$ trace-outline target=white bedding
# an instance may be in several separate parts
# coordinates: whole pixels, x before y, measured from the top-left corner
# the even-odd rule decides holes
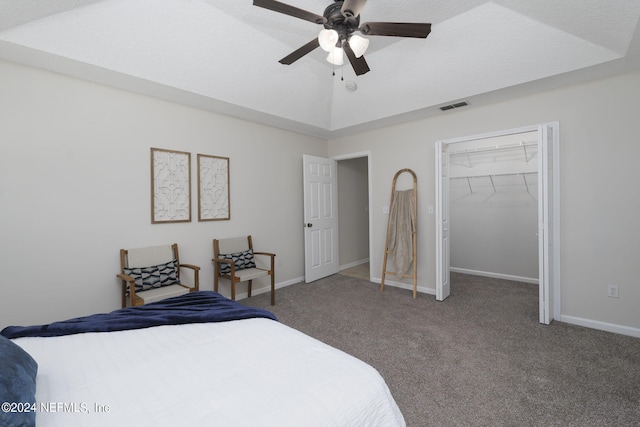
[[[293,329],[269,319],[249,319],[236,321],[168,326],[109,333],[88,333],[52,338],[21,338],[13,340],[33,356],[39,365],[36,396],[38,404],[37,427],[72,426],[243,426],[405,426],[405,422],[383,379],[374,368],[357,359]]]

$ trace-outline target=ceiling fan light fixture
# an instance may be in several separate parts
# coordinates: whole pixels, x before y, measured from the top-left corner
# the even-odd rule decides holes
[[[349,39],[349,44],[354,53],[356,58],[360,58],[366,51],[369,45],[369,40],[365,38],[358,35],[353,34]]]
[[[342,47],[334,47],[329,53],[327,57],[327,61],[332,64],[335,65],[339,66],[343,65],[344,61],[344,58],[343,51]]]
[[[368,0],[333,0],[321,15],[284,3],[280,0],[253,0],[253,5],[323,26],[317,37],[278,61],[282,64],[290,65],[319,47],[328,52],[327,61],[332,64],[341,66],[344,62],[344,52],[342,48],[346,48],[347,58],[357,76],[368,73],[370,69],[364,57],[369,41],[362,37],[352,35],[355,30],[363,35],[420,38],[425,38],[431,33],[431,23],[373,22],[361,23],[360,11]]]
[[[319,32],[318,40],[321,48],[327,52],[331,52],[334,48],[339,39],[339,35],[336,30],[330,29],[324,29]]]

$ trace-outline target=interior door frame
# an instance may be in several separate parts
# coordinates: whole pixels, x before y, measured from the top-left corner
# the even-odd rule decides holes
[[[551,194],[544,192],[543,196],[546,200],[545,205],[550,207],[553,224],[552,233],[546,242],[553,247],[551,252],[553,269],[547,274],[549,298],[553,305],[549,307],[551,312],[547,312],[544,316],[540,316],[541,323],[549,323],[555,318],[559,318],[561,313],[560,265],[560,203],[559,144],[559,122],[550,122],[541,124],[512,129],[437,141],[436,148],[443,147],[436,154],[436,170],[439,170],[438,162],[442,162],[442,153],[448,145],[456,143],[503,136],[534,131],[538,131],[538,143],[540,147],[543,136],[552,131],[553,140],[552,149],[552,183]],[[446,180],[436,180],[436,218],[442,218],[443,212],[443,193],[447,188]],[[450,271],[443,271],[443,264],[436,262],[436,280],[446,274]],[[546,171],[542,170],[544,162],[538,161],[538,169],[539,185]],[[444,250],[441,239],[436,238],[436,255]],[[539,304],[541,313],[545,304],[543,297],[543,292],[539,292]],[[539,277],[539,286],[544,286],[544,277]],[[538,208],[540,212],[543,200],[538,199]],[[450,209],[450,202],[447,196],[447,203],[446,210]],[[539,263],[545,263],[544,259],[540,259],[541,255],[539,250]],[[436,295],[438,287],[442,285],[436,281]],[[436,230],[443,225],[436,223]],[[543,154],[539,149],[539,156]],[[450,251],[449,246],[445,250]]]
[[[362,151],[360,152],[356,152],[343,154],[330,157],[330,159],[334,160],[337,162],[344,160],[348,160],[366,157],[367,159],[367,169],[368,203],[369,229],[368,231],[369,247],[369,263],[370,267],[369,272],[369,280],[372,281],[372,270],[371,265],[373,258],[373,220],[372,216],[373,212],[372,206],[373,196],[373,188],[372,181],[373,183],[372,168],[372,155],[371,151]],[[338,246],[339,244],[340,234],[338,231]]]
[[[450,296],[450,253],[449,226],[450,204],[448,174],[449,163],[448,150],[448,144],[443,141],[437,141],[435,145],[435,190],[436,204],[435,215],[436,249],[435,253],[436,263],[436,281],[435,292],[437,301],[443,301]]]
[[[560,318],[560,307],[559,303],[560,293],[560,275],[559,252],[560,248],[559,227],[560,223],[559,212],[559,122],[541,124],[538,129],[538,183],[539,201],[538,206],[539,212],[538,216],[539,238],[543,239],[546,244],[539,244],[539,276],[544,277],[544,281],[539,287],[540,310],[539,317],[539,322],[543,324],[550,324],[556,314]]]

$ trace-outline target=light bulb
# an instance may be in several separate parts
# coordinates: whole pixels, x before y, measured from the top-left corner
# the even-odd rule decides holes
[[[353,34],[349,40],[349,44],[354,53],[357,58],[361,57],[367,50],[369,44],[369,40],[363,37]]]
[[[327,61],[334,65],[343,65],[343,49],[340,47],[334,47],[331,51],[327,57]]]
[[[327,52],[331,52],[331,51],[335,46],[338,41],[339,37],[338,33],[334,30],[330,29],[324,29],[319,32],[318,40],[321,48]]]

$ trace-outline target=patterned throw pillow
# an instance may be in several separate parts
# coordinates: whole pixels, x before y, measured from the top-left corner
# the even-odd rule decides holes
[[[129,268],[124,268],[124,274],[131,276],[135,279],[135,288],[136,292],[144,291],[154,288],[158,288],[171,285],[178,284],[178,277],[177,273],[178,265],[176,259],[167,263],[149,267]]]
[[[36,411],[22,411],[20,408],[31,408],[31,405],[36,405],[35,393],[36,389],[36,379],[38,364],[29,354],[16,344],[3,336],[0,336],[0,401],[3,405],[0,414],[0,426],[36,426]],[[13,405],[18,404],[16,413]]]
[[[256,266],[252,249],[246,251],[229,254],[219,254],[219,259],[226,259],[234,261],[236,271],[248,268],[255,268]],[[231,273],[231,268],[229,264],[223,263],[219,263],[219,275],[225,275]]]

